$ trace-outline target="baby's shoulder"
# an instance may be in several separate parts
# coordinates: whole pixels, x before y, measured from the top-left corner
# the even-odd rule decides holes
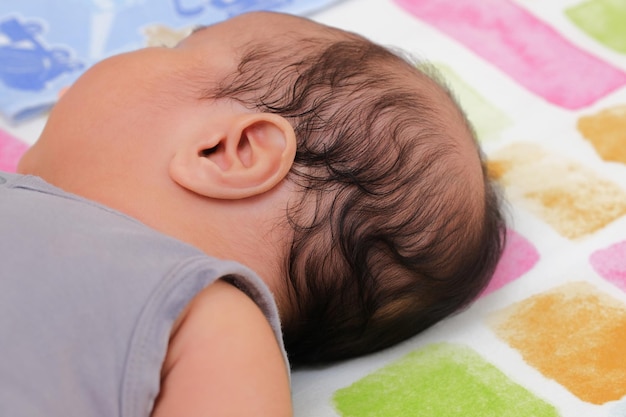
[[[273,331],[266,317],[251,298],[234,286],[219,279],[199,293],[191,302],[177,320],[172,331],[171,338],[162,373],[161,392],[153,416],[180,415],[208,413],[212,415],[259,415],[286,416],[291,415],[291,407],[288,372],[279,346]]]

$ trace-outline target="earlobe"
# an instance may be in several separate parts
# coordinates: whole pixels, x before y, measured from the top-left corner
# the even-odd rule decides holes
[[[297,145],[294,131],[290,123],[283,117],[269,113],[242,113],[232,117],[227,128],[203,131],[203,136],[189,141],[178,149],[170,163],[169,169],[170,177],[181,186],[195,193],[205,197],[223,199],[242,199],[263,193],[270,190],[283,180],[292,167]]]

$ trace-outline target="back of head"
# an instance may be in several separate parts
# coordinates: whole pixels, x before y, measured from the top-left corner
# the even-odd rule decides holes
[[[298,138],[298,149],[290,178],[300,189],[300,198],[289,207],[288,217],[293,229],[291,249],[285,260],[285,275],[289,281],[287,296],[293,313],[283,319],[286,348],[293,364],[326,362],[371,352],[406,339],[469,304],[487,284],[504,245],[504,226],[497,195],[487,177],[485,165],[466,119],[446,91],[433,77],[386,49],[357,36],[345,34],[338,37],[300,39],[297,45],[250,45],[239,64],[238,71],[207,96],[235,98],[249,107],[282,115],[292,122]]]

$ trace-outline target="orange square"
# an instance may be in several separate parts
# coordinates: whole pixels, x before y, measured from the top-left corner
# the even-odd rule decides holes
[[[626,305],[597,290],[592,285],[582,282],[575,282],[529,298],[494,314],[489,319],[489,323],[494,332],[511,346],[520,352],[524,360],[547,377],[556,381],[584,401],[598,405],[620,399],[626,395],[626,361],[623,356],[626,351]]]
[[[519,199],[525,207],[550,225],[563,236],[572,239],[578,238],[598,231],[626,213],[626,192],[616,184],[600,177],[592,170],[578,163],[566,159],[558,155],[549,154],[539,146],[531,143],[516,143],[494,154],[490,163],[490,169],[493,177],[499,180],[506,188],[508,197],[513,200]]]

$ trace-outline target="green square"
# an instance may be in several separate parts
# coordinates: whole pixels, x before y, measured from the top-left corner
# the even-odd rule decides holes
[[[512,381],[493,365],[487,362],[473,350],[465,346],[443,343],[430,345],[420,350],[412,352],[403,358],[369,375],[350,386],[337,391],[333,398],[336,409],[344,417],[418,417],[491,417],[550,417],[559,415],[555,408],[526,389]]]
[[[445,81],[462,108],[466,113],[468,118],[475,130],[478,138],[481,142],[493,139],[499,139],[503,131],[511,126],[512,122],[508,116],[482,96],[478,91],[471,86],[449,66],[437,63],[435,66],[441,73]]]
[[[621,53],[626,53],[626,2],[623,0],[590,0],[567,9],[566,14],[579,28],[595,39],[609,48]]]

